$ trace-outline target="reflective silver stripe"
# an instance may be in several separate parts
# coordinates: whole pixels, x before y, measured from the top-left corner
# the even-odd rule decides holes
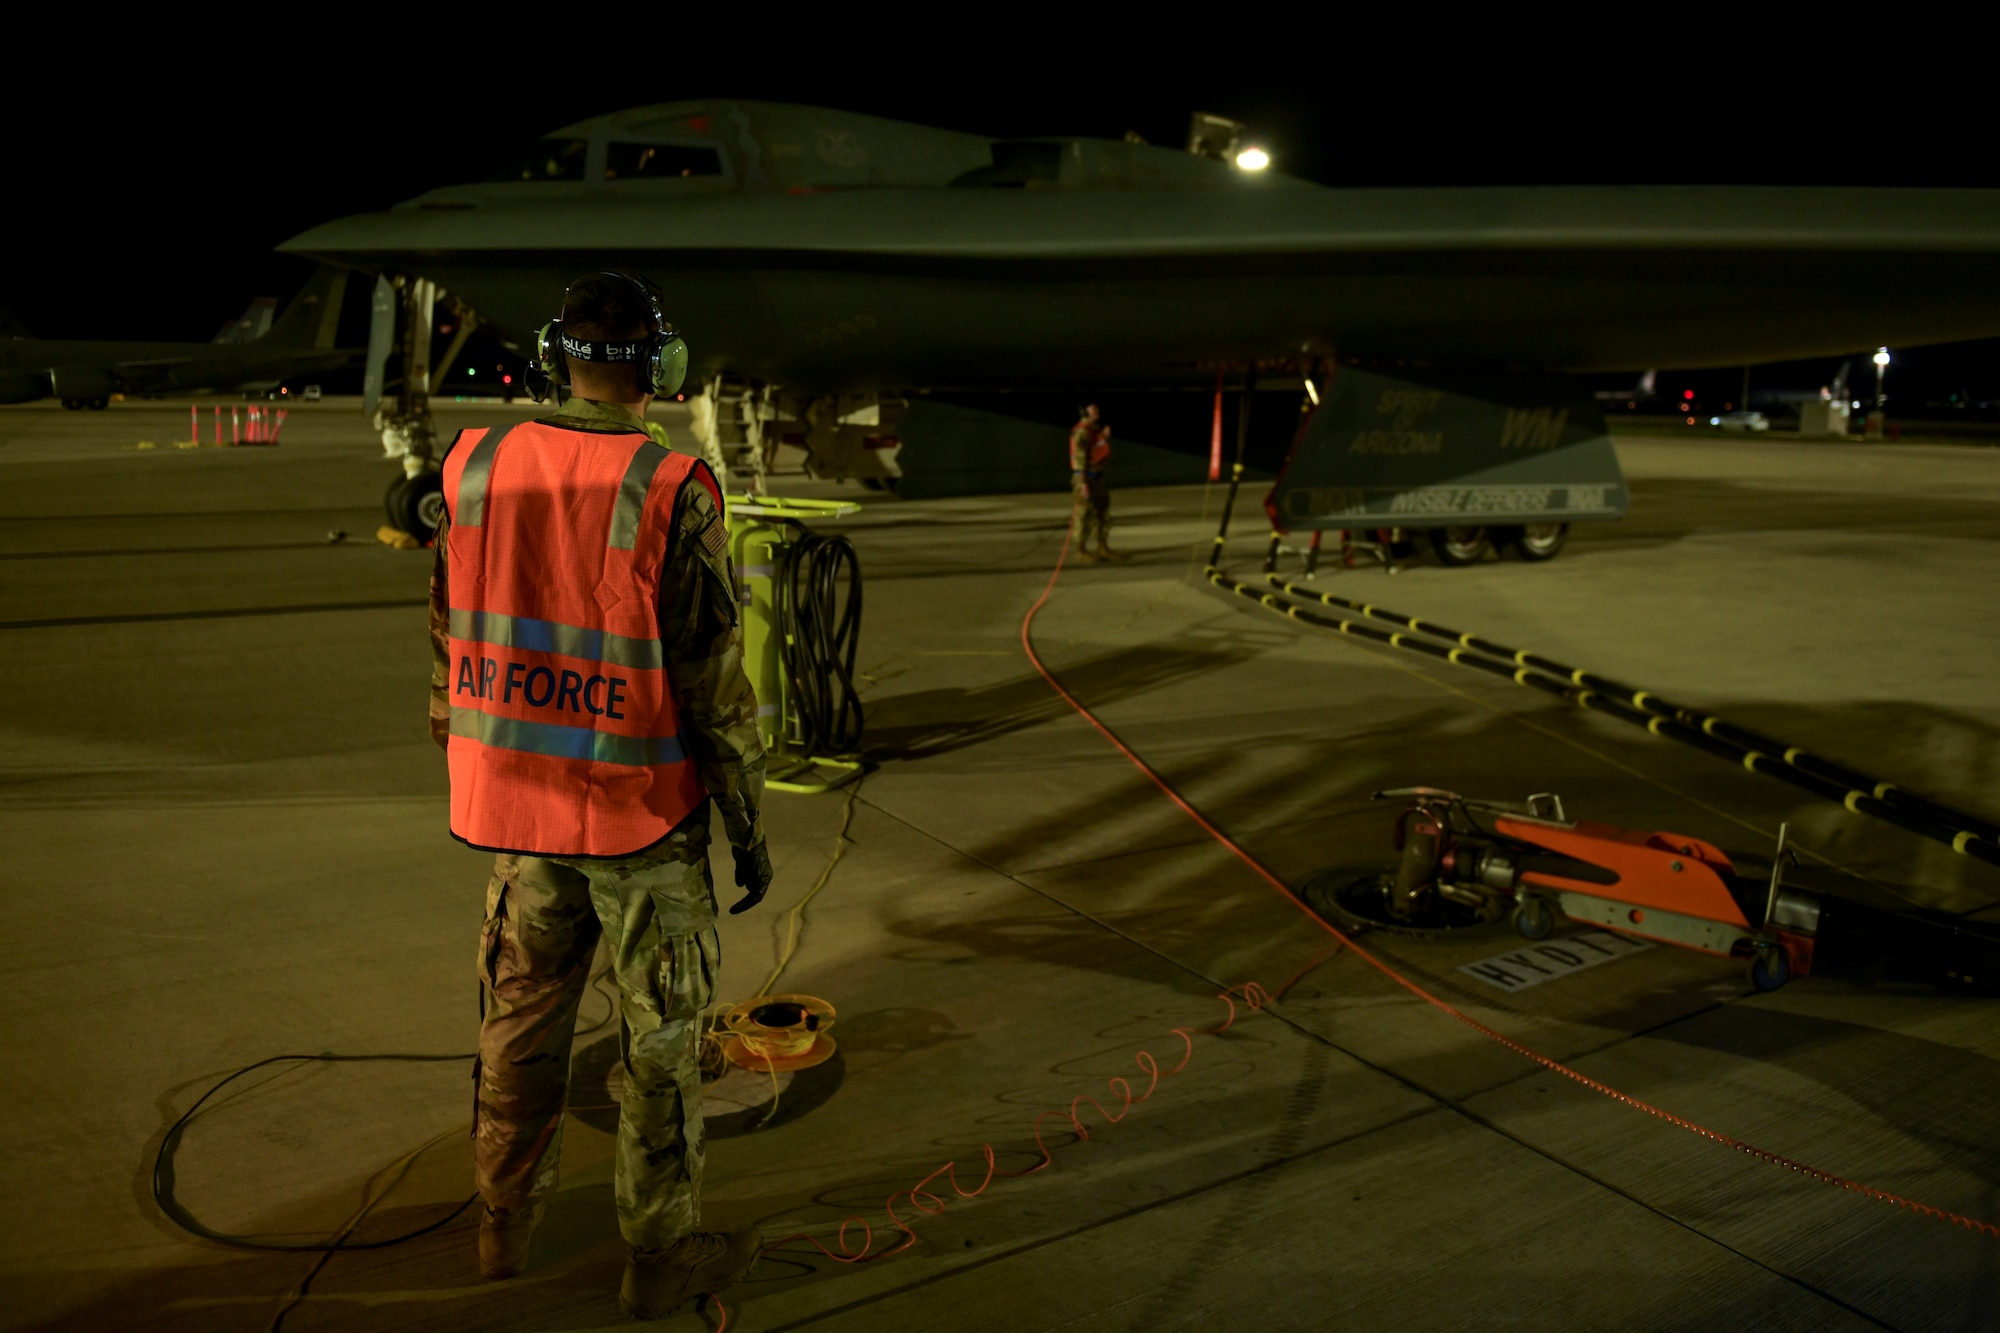
[[[631,460],[621,482],[611,525],[608,546],[615,549],[633,550],[636,544],[640,519],[654,475],[667,458],[669,451],[648,440],[641,444]]]
[[[559,623],[486,611],[452,608],[448,614],[451,637],[498,647],[545,652],[644,670],[658,670],[664,666],[662,643],[656,639],[640,639]]]
[[[493,460],[499,444],[512,428],[489,427],[481,440],[475,445],[462,470],[455,511],[452,517],[453,527],[480,526],[483,522],[483,513]]]
[[[494,748],[545,755],[563,759],[593,761],[633,767],[656,767],[682,762],[686,752],[678,737],[629,737],[595,731],[590,728],[536,722],[493,716],[472,709],[453,707],[449,729],[453,736],[469,739]]]

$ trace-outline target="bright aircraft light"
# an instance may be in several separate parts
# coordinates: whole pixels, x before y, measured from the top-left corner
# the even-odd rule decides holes
[[[1886,367],[1890,362],[1891,358],[1887,347],[1881,347],[1875,352],[1872,359],[1874,364],[1878,367]]]
[[[1312,380],[1308,378],[1304,381],[1306,391],[1313,405],[1318,406],[1320,402],[1320,396],[1316,387]]]
[[[1262,171],[1268,167],[1271,159],[1265,150],[1252,146],[1240,151],[1234,161],[1239,169],[1252,172]]]

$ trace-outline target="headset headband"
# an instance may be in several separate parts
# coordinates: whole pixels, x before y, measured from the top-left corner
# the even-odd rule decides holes
[[[630,363],[640,360],[652,341],[650,336],[645,339],[625,341],[591,341],[576,339],[564,332],[558,336],[564,355],[577,360],[596,363]]]
[[[635,360],[638,356],[613,353],[609,355],[592,356],[585,349],[643,348],[654,340],[666,341],[679,335],[666,321],[661,306],[659,289],[649,280],[620,270],[600,270],[598,275],[617,279],[632,288],[644,300],[648,316],[648,337],[639,340],[596,343],[570,339],[566,334],[561,340],[566,353],[585,361],[600,360],[622,361]],[[557,321],[558,329],[566,320],[569,289],[567,287]]]

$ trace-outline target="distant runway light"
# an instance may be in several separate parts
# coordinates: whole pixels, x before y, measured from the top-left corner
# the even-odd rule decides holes
[[[1315,385],[1312,380],[1309,378],[1304,381],[1306,391],[1313,405],[1316,406],[1320,404],[1320,396]]]
[[[1262,171],[1268,167],[1271,159],[1266,150],[1253,146],[1240,151],[1234,161],[1239,169],[1251,172]]]

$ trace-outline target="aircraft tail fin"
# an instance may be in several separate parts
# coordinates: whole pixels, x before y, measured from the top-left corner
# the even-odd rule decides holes
[[[321,265],[294,299],[269,327],[262,340],[275,345],[322,350],[334,348],[340,310],[348,275],[347,270],[330,265]]]
[[[9,310],[0,309],[0,337],[11,338],[28,338],[33,336],[25,324]]]
[[[262,337],[271,330],[276,307],[276,298],[260,297],[253,300],[242,316],[223,325],[212,341],[219,345],[238,345],[248,343]]]

